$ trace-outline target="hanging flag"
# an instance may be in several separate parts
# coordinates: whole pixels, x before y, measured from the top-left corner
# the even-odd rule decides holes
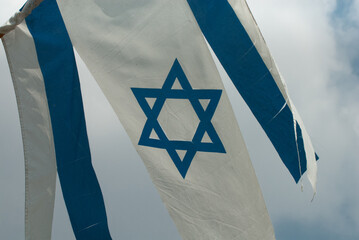
[[[45,0],[36,8],[41,1],[29,1],[25,6],[26,14],[17,13],[5,28],[0,28],[0,33],[6,33],[3,40],[12,74],[19,107],[24,143],[26,167],[45,162],[42,168],[31,168],[25,173],[27,186],[26,205],[30,210],[26,216],[26,239],[50,238],[51,232],[55,168],[56,164],[66,206],[76,239],[111,239],[103,195],[91,162],[91,154],[88,142],[80,85],[73,50],[74,46],[101,88],[110,103],[144,163],[166,207],[183,239],[275,239],[273,230],[251,162],[223,85],[206,43],[205,37],[240,93],[265,131],[295,180],[298,181],[307,168],[314,187],[316,167],[315,154],[301,120],[289,98],[284,84],[245,2],[240,0],[224,1],[189,0],[185,1],[157,0],[148,1],[134,0],[128,1],[102,0]],[[41,195],[47,203],[47,210],[31,212],[31,199],[51,188],[50,193]],[[46,173],[45,186],[38,185],[36,179]],[[25,150],[28,144],[34,145],[31,149],[34,153],[41,152],[40,158]]]

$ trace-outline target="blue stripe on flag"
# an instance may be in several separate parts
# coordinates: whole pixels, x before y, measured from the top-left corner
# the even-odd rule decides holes
[[[298,141],[298,151],[295,137],[293,115],[278,87],[276,83],[250,38],[227,0],[187,0],[200,27],[203,33],[222,65],[247,104],[271,141],[286,166],[297,183],[302,175],[306,170],[306,159],[303,141]],[[298,139],[302,139],[300,126],[297,124]],[[300,156],[300,167],[298,160],[298,152]]]
[[[39,7],[34,10],[31,15],[26,18],[26,22],[35,42],[39,63],[43,74],[50,113],[55,145],[58,171],[60,181],[64,198],[74,232],[77,239],[90,240],[102,240],[111,239],[108,227],[104,202],[101,190],[91,162],[91,157],[87,134],[80,86],[73,48],[59,10],[55,0],[45,0]]]

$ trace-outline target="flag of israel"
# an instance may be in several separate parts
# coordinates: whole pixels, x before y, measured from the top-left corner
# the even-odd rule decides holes
[[[143,161],[152,181],[183,239],[224,239],[273,240],[275,236],[252,165],[226,92],[206,42],[211,46],[225,70],[263,128],[295,180],[299,181],[306,169],[314,187],[316,174],[315,153],[302,123],[288,95],[283,81],[244,0],[221,1],[217,0],[134,0],[126,1],[104,0],[45,0],[41,1],[29,1],[24,8],[29,16],[17,14],[8,25],[0,29],[6,34],[3,39],[14,83],[21,122],[25,156],[26,182],[26,213],[25,217],[26,239],[50,239],[53,213],[56,176],[57,171],[67,210],[76,239],[90,240],[111,239],[111,223],[108,218],[112,211],[108,204],[111,197],[100,189],[101,174],[97,174],[92,164],[80,83],[73,48],[75,48],[102,90]],[[121,156],[115,161],[122,161]]]

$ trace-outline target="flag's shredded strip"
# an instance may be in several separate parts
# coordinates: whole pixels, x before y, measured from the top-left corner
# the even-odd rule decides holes
[[[84,113],[79,79],[72,45],[57,5],[56,0],[46,0],[25,19],[35,43],[39,63],[44,79],[53,130],[58,173],[65,202],[76,238],[85,240],[96,239],[111,239],[108,227],[105,206],[101,190],[91,162],[91,155],[88,140]]]
[[[306,169],[307,176],[312,186],[315,196],[316,192],[317,172],[317,162],[316,162],[319,158],[316,154],[313,147],[311,140],[306,130],[303,122],[292,101],[289,96],[286,84],[283,77],[281,75],[273,58],[271,55],[261,32],[246,1],[247,0],[229,0],[229,2],[243,26],[246,30],[249,36],[272,76],[284,98],[286,102],[293,114],[293,126],[296,132],[297,130],[297,123],[301,129],[302,138],[300,140],[296,133],[296,141],[303,141],[305,152],[306,160],[307,164]],[[300,158],[298,158],[298,163],[300,166]],[[306,172],[300,172],[300,176]],[[299,148],[296,149],[299,151]]]
[[[268,68],[265,63],[250,37],[228,1],[204,0],[187,0],[200,27],[204,35],[239,92],[261,125],[296,182],[298,182],[307,168],[307,155],[305,145],[303,142],[302,127],[296,120],[293,126],[294,113],[287,101],[287,95],[282,93],[271,73],[271,69]]]

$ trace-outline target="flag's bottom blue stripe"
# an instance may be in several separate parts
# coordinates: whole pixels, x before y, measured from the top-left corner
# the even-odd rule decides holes
[[[111,238],[108,228],[105,206],[101,190],[91,162],[91,157],[86,128],[80,85],[72,45],[57,5],[56,0],[45,0],[26,18],[26,22],[35,42],[39,62],[45,82],[45,86],[51,118],[56,154],[59,178],[65,202],[69,215],[74,233],[77,239],[86,240],[107,240]]]

